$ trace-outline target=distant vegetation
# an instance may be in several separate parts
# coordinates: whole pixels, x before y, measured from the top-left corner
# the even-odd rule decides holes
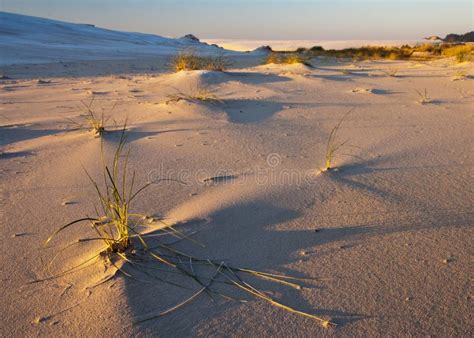
[[[104,135],[108,130],[108,121],[112,118],[112,114],[116,104],[111,108],[109,114],[107,115],[103,112],[100,114],[94,111],[93,106],[94,101],[95,97],[92,97],[91,101],[87,104],[81,101],[86,110],[83,122],[78,122],[71,119],[68,119],[70,122],[80,128],[87,127],[96,137],[100,137]],[[115,127],[117,122],[113,121],[115,125]]]
[[[454,56],[458,62],[461,62],[470,61],[474,59],[473,53],[474,49],[474,45],[460,45],[445,49],[442,52],[443,55],[447,57],[452,57]]]
[[[469,32],[464,34],[448,34],[444,39],[445,42],[474,42],[474,31]]]
[[[299,49],[295,52],[270,52],[265,61],[265,64],[303,64],[308,66],[312,66],[308,63],[311,57],[312,56]]]
[[[322,56],[345,58],[379,60],[377,59],[396,60],[419,59],[426,59],[442,57],[455,57],[458,62],[473,60],[474,45],[470,44],[457,44],[443,43],[441,44],[426,44],[415,46],[404,45],[400,47],[370,46],[357,48],[350,48],[338,50],[333,49],[327,50],[320,46],[316,46],[311,48],[299,48],[295,51],[271,51],[266,60],[266,63],[297,63],[293,60],[301,60],[300,63],[304,63],[313,57]]]
[[[173,70],[177,72],[185,70],[201,70],[224,71],[228,65],[226,59],[222,56],[213,57],[209,56],[201,56],[196,54],[192,52],[181,52],[173,58],[172,62],[172,66]]]

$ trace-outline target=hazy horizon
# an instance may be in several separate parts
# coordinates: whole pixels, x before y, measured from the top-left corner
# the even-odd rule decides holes
[[[0,11],[36,16],[77,23],[89,23],[97,26],[111,29],[149,33],[165,36],[176,37],[191,33],[203,39],[291,40],[396,40],[419,39],[427,35],[438,35],[443,36],[449,33],[463,33],[473,30],[473,6],[471,1],[459,0],[444,1],[422,0],[413,1],[355,0],[312,1],[304,0],[273,1],[267,0],[242,1],[228,0],[156,0],[104,0],[99,2],[90,0],[75,1],[63,0],[0,0]]]

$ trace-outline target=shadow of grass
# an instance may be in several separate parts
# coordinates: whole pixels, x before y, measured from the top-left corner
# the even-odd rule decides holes
[[[212,214],[206,222],[190,222],[179,226],[180,231],[188,232],[199,227],[200,231],[193,236],[193,240],[205,245],[204,248],[185,240],[176,243],[175,248],[192,256],[226,261],[230,265],[268,272],[281,273],[282,267],[295,261],[297,252],[337,239],[337,235],[322,238],[312,230],[288,231],[275,231],[270,228],[274,225],[288,222],[300,216],[298,212],[269,205],[263,202],[257,201],[250,203],[239,203],[220,210]],[[190,305],[159,319],[138,324],[135,328],[136,332],[160,332],[164,334],[192,334],[193,330],[200,323],[242,304],[232,298],[247,301],[257,301],[237,288],[221,283],[215,283],[214,290],[231,298],[222,298],[212,293],[207,301],[203,295]],[[164,284],[145,284],[129,278],[125,278],[125,288],[133,319],[140,319],[149,314],[159,312],[193,294],[188,289],[196,290],[199,286],[183,274],[172,274],[160,271],[160,277],[184,287],[185,289]],[[318,316],[332,316],[341,326],[362,316],[324,309],[313,309],[297,289],[246,275],[242,278],[260,290],[268,290],[272,294],[281,294],[281,301],[285,304]],[[291,270],[288,274],[303,279],[300,284],[309,289],[317,287],[311,276],[304,276]],[[212,270],[199,265],[194,272],[208,276],[212,274]],[[186,328],[177,327],[176,322],[177,318],[186,318]],[[288,314],[294,321],[298,318],[314,322],[294,314]],[[149,266],[146,271],[152,271],[153,267]],[[138,273],[139,278],[144,277]]]
[[[232,99],[228,100],[224,100],[223,109],[231,122],[238,123],[256,123],[268,119],[283,109],[284,104],[282,103],[271,101],[262,101],[242,99]]]
[[[33,139],[56,134],[65,131],[60,129],[54,130],[44,130],[29,128],[19,125],[9,126],[0,128],[0,146]]]
[[[27,151],[21,151],[17,152],[0,152],[0,159],[9,159],[21,157],[23,158],[34,155],[32,154],[34,153]]]
[[[288,77],[274,74],[269,74],[258,72],[232,71],[228,72],[207,72],[202,74],[202,80],[208,85],[216,85],[231,81],[237,81],[243,83],[241,84],[259,85],[270,83],[283,82],[291,81],[292,79]]]

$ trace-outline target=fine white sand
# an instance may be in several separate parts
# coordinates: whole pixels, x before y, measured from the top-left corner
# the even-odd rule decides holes
[[[262,60],[255,58],[232,58],[233,67],[224,73],[201,71],[170,73],[165,58],[127,61],[94,61],[0,67],[0,72],[9,79],[0,80],[0,162],[2,238],[0,268],[2,286],[0,314],[0,336],[293,336],[472,336],[473,182],[474,109],[473,64],[456,64],[450,59],[419,63],[407,62],[312,60],[313,68],[300,65],[258,65]],[[59,236],[48,250],[40,247],[54,229],[76,218],[94,214],[95,193],[82,168],[101,180],[100,139],[70,123],[68,119],[80,121],[84,110],[79,101],[89,102],[94,95],[96,112],[107,111],[116,103],[113,118],[120,124],[128,118],[130,165],[136,172],[137,185],[160,177],[179,178],[187,185],[168,182],[152,186],[136,199],[132,210],[182,224],[176,226],[206,246],[180,241],[178,248],[205,258],[225,259],[233,265],[315,279],[305,281],[301,291],[270,283],[258,284],[283,303],[336,322],[338,327],[325,329],[316,322],[284,311],[234,291],[233,296],[249,300],[245,303],[201,295],[194,302],[164,317],[131,327],[132,320],[166,309],[189,296],[199,288],[185,277],[175,276],[176,281],[193,289],[185,290],[156,282],[144,283],[119,274],[104,284],[93,286],[110,274],[100,262],[62,278],[32,285],[28,282],[49,276],[44,269],[60,247],[90,233],[88,225],[77,226]],[[327,136],[343,115],[352,108],[339,133],[340,141],[350,140],[334,163],[339,170],[318,175],[318,168],[323,166]],[[211,104],[182,101],[165,104],[168,94],[191,91],[198,84],[209,87],[222,102]],[[90,246],[77,246],[60,254],[50,269],[55,273],[86,260],[93,251]],[[111,155],[118,142],[117,132],[104,136],[104,152]],[[416,91],[426,89],[433,102],[421,106]],[[387,69],[398,68],[397,78],[386,75]],[[465,72],[465,79],[452,81],[457,72]]]

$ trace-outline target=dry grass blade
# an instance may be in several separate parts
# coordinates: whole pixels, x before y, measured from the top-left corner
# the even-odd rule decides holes
[[[388,68],[383,72],[388,76],[393,77],[397,77],[398,75],[399,69],[394,67],[390,67]]]
[[[468,79],[468,77],[466,73],[466,72],[461,71],[457,71],[454,75],[452,79],[454,81],[462,81]]]
[[[427,91],[426,87],[423,92],[421,92],[415,89],[416,93],[417,93],[419,97],[420,98],[416,101],[421,104],[426,104],[431,102],[431,98],[429,96],[427,92]]]
[[[297,314],[317,321],[321,323],[323,327],[336,326],[336,324],[330,321],[320,317],[301,311],[295,309],[289,306],[283,304],[279,302],[268,296],[254,287],[248,283],[239,278],[234,272],[232,268],[226,266],[228,273],[230,271],[232,278],[225,274],[223,274],[227,279],[237,287],[246,292],[260,299],[264,300],[270,304],[277,307],[289,312]]]
[[[343,115],[343,116],[336,125],[331,131],[330,135],[329,135],[326,147],[325,164],[325,171],[332,170],[332,164],[338,150],[346,144],[347,140],[343,142],[338,142],[337,139],[338,133],[340,129],[342,124],[347,116],[355,109],[353,108]]]
[[[94,111],[93,106],[94,101],[96,97],[92,97],[90,102],[87,104],[81,100],[81,103],[86,111],[83,123],[77,122],[71,119],[67,120],[79,128],[87,127],[96,137],[100,137],[104,135],[108,130],[108,123],[112,116],[117,103],[114,104],[107,115],[103,111],[100,115]],[[114,122],[115,126],[117,124]]]
[[[134,322],[133,325],[139,324],[144,322],[147,321],[161,317],[168,314],[189,303],[205,291],[211,287],[217,276],[220,272],[221,271],[222,263],[216,270],[215,274],[214,275],[206,285],[205,285],[199,290],[190,297],[185,300],[166,310],[155,315],[150,316],[148,317]]]
[[[136,194],[133,190],[134,174],[132,176],[132,180],[130,186],[127,185],[127,165],[129,153],[127,153],[123,167],[123,173],[121,176],[119,164],[122,154],[123,148],[126,142],[125,127],[124,127],[111,167],[105,164],[104,154],[102,155],[103,163],[104,189],[101,189],[98,184],[86,170],[86,172],[97,193],[101,208],[101,212],[95,217],[87,217],[75,220],[59,228],[46,240],[45,245],[61,232],[73,225],[88,221],[97,234],[97,238],[101,239],[106,244],[106,248],[102,254],[125,252],[130,247],[130,233],[135,224],[130,224],[129,206]],[[150,183],[139,189],[140,191],[149,186]],[[118,183],[122,177],[122,185]]]

